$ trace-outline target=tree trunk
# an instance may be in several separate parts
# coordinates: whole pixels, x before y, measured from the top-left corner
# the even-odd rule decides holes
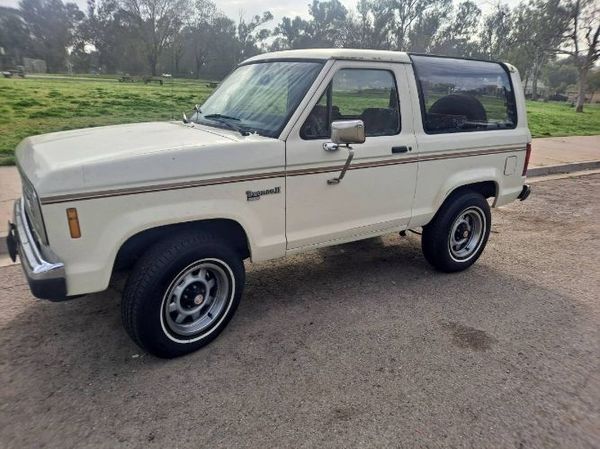
[[[198,79],[200,78],[201,61],[201,58],[196,55],[195,60],[195,78]]]
[[[537,101],[539,96],[538,93],[538,83],[542,68],[544,64],[544,58],[538,54],[536,54],[534,61],[532,72],[532,99]]]
[[[583,110],[585,99],[585,95],[587,83],[587,78],[589,69],[586,64],[586,66],[580,68],[579,73],[579,84],[578,95],[576,105],[576,112],[583,112]]]
[[[157,59],[158,59],[153,52],[149,52],[148,57],[148,65],[151,73],[150,73],[153,77],[156,76],[157,63]]]
[[[535,101],[536,101],[538,97],[537,92],[537,88],[538,78],[537,73],[534,72],[534,74],[532,82],[532,90],[531,99]]]

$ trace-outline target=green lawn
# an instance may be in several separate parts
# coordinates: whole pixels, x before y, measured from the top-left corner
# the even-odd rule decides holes
[[[179,118],[184,110],[189,111],[195,103],[202,103],[212,90],[205,81],[177,80],[167,80],[164,85],[136,83],[119,83],[116,78],[47,76],[23,79],[0,79],[0,165],[14,164],[13,150],[20,140],[30,135],[77,128],[123,123]],[[573,107],[560,103],[528,102],[529,124],[534,137],[600,134],[600,105],[586,106],[584,114],[575,114]]]
[[[584,113],[576,113],[573,107],[566,103],[550,102],[545,103],[541,102],[527,101],[527,105],[529,125],[533,137],[550,137],[584,135],[596,135],[600,134],[600,104],[584,105]]]
[[[0,165],[14,164],[13,152],[19,141],[30,135],[79,128],[141,121],[164,120],[181,117],[182,111],[190,111],[195,103],[202,103],[212,90],[206,86],[207,81],[175,80],[167,80],[163,86],[153,83],[146,85],[141,82],[129,83],[121,83],[115,78],[49,77],[20,79],[0,79]]]

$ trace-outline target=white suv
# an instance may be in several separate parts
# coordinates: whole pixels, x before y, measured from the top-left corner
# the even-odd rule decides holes
[[[531,142],[522,87],[516,68],[504,63],[367,50],[319,49],[268,53],[244,61],[189,118],[182,121],[133,124],[47,134],[25,139],[16,150],[23,183],[23,198],[17,202],[8,243],[13,259],[18,253],[34,296],[58,300],[106,289],[114,270],[132,268],[122,299],[122,319],[129,334],[144,349],[163,358],[192,352],[215,338],[235,313],[244,287],[244,259],[262,261],[325,246],[422,227],[422,247],[426,259],[438,270],[449,272],[464,270],[478,259],[490,233],[490,197],[495,207],[529,196],[529,187],[524,184]]]

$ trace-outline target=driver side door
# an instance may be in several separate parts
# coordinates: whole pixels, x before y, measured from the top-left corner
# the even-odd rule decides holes
[[[417,152],[407,78],[410,65],[371,62],[337,61],[319,87],[308,106],[291,131],[286,142],[286,227],[287,249],[291,251],[303,248],[346,242],[405,228],[411,217],[411,208],[415,190],[417,171]],[[366,139],[364,143],[352,145],[355,155],[344,178],[338,183],[327,183],[338,176],[348,156],[348,150],[342,146],[336,151],[325,151],[322,144],[330,142],[331,121],[361,119],[365,124]]]

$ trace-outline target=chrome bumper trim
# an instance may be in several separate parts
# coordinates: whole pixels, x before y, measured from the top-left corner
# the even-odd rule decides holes
[[[52,251],[49,247],[38,248],[30,228],[21,199],[15,201],[14,210],[14,217],[18,243],[18,252],[24,269],[28,278],[33,281],[65,278],[65,270],[64,265]]]

